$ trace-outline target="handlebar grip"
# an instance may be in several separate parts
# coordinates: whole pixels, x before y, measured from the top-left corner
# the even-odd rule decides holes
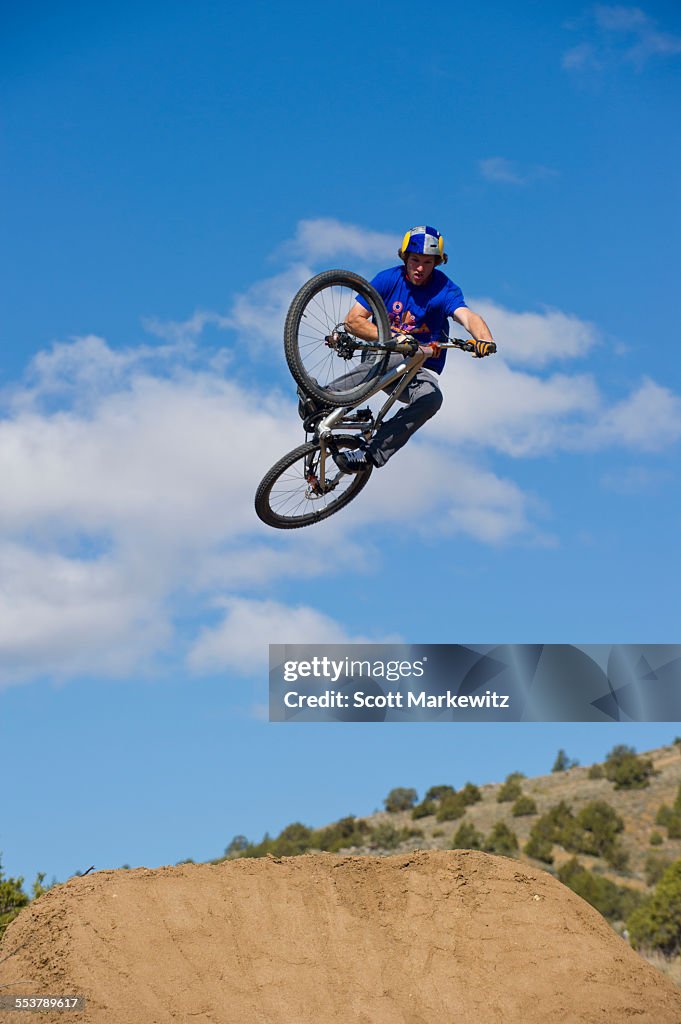
[[[494,341],[484,341],[476,340],[471,346],[470,350],[479,358],[491,355],[497,351],[497,347]]]
[[[407,342],[395,343],[394,350],[395,352],[409,356],[415,355],[419,348],[417,341],[405,341]]]

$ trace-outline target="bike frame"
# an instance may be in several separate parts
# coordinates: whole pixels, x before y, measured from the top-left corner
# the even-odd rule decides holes
[[[320,442],[319,483],[323,489],[326,484],[326,461],[329,448],[329,440],[333,438],[333,430],[338,427],[355,430],[368,436],[376,431],[394,404],[430,356],[420,348],[414,355],[410,356],[376,380],[372,389],[359,400],[344,407],[335,408],[320,420],[314,431]],[[396,385],[368,428],[359,419],[345,419],[351,411],[394,384]],[[438,346],[443,349],[458,348],[469,351],[473,348],[472,344],[461,339],[453,339]],[[393,348],[386,345],[367,343],[359,346],[370,351],[390,351],[400,354],[397,346]]]

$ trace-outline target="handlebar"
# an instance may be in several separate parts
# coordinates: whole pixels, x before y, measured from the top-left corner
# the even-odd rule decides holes
[[[368,341],[358,338],[347,331],[344,324],[340,324],[325,340],[328,346],[332,348],[340,355],[347,358],[356,350],[393,352],[408,356],[414,356],[419,350],[420,346],[417,340],[404,334],[387,341]],[[435,343],[440,349],[457,348],[469,352],[479,357],[492,354],[497,351],[497,345],[493,342],[447,338]],[[478,346],[483,346],[487,349],[481,353]]]
[[[409,356],[413,355],[419,350],[419,344],[414,338],[404,341],[394,341],[370,343],[372,348],[387,351],[392,351]],[[477,354],[476,339],[470,340],[456,338],[436,343],[440,349],[456,348]],[[481,342],[488,347],[487,355],[495,353],[498,349],[495,342]]]

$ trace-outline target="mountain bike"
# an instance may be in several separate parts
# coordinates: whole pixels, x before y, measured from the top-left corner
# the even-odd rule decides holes
[[[368,281],[350,271],[330,270],[315,276],[302,287],[291,303],[284,328],[284,347],[288,366],[298,386],[299,408],[307,442],[282,457],[263,477],[256,493],[255,510],[262,522],[280,529],[300,528],[323,520],[349,504],[367,484],[373,467],[354,474],[343,473],[332,458],[341,451],[358,448],[369,442],[396,401],[429,357],[412,338],[402,334],[394,337],[382,299]],[[344,319],[356,300],[360,295],[368,306],[378,330],[377,340],[365,341],[350,332]],[[477,353],[474,341],[444,338],[437,345]],[[382,391],[388,391],[388,398],[375,415],[369,407],[360,408],[361,404]]]

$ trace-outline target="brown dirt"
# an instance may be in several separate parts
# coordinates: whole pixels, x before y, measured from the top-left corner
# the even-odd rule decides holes
[[[219,1024],[374,1024],[561,1024],[681,1024],[681,992],[666,978],[632,951],[594,910],[548,874],[512,860],[471,851],[434,851],[380,858],[321,855],[148,869],[105,871],[59,885],[24,910],[8,930],[0,950],[0,991],[5,994],[83,994],[89,1003],[85,1013],[39,1014],[43,1024],[66,1024],[70,1020],[131,1024],[197,1021]],[[0,1021],[17,1024],[17,1013],[0,1013]]]

